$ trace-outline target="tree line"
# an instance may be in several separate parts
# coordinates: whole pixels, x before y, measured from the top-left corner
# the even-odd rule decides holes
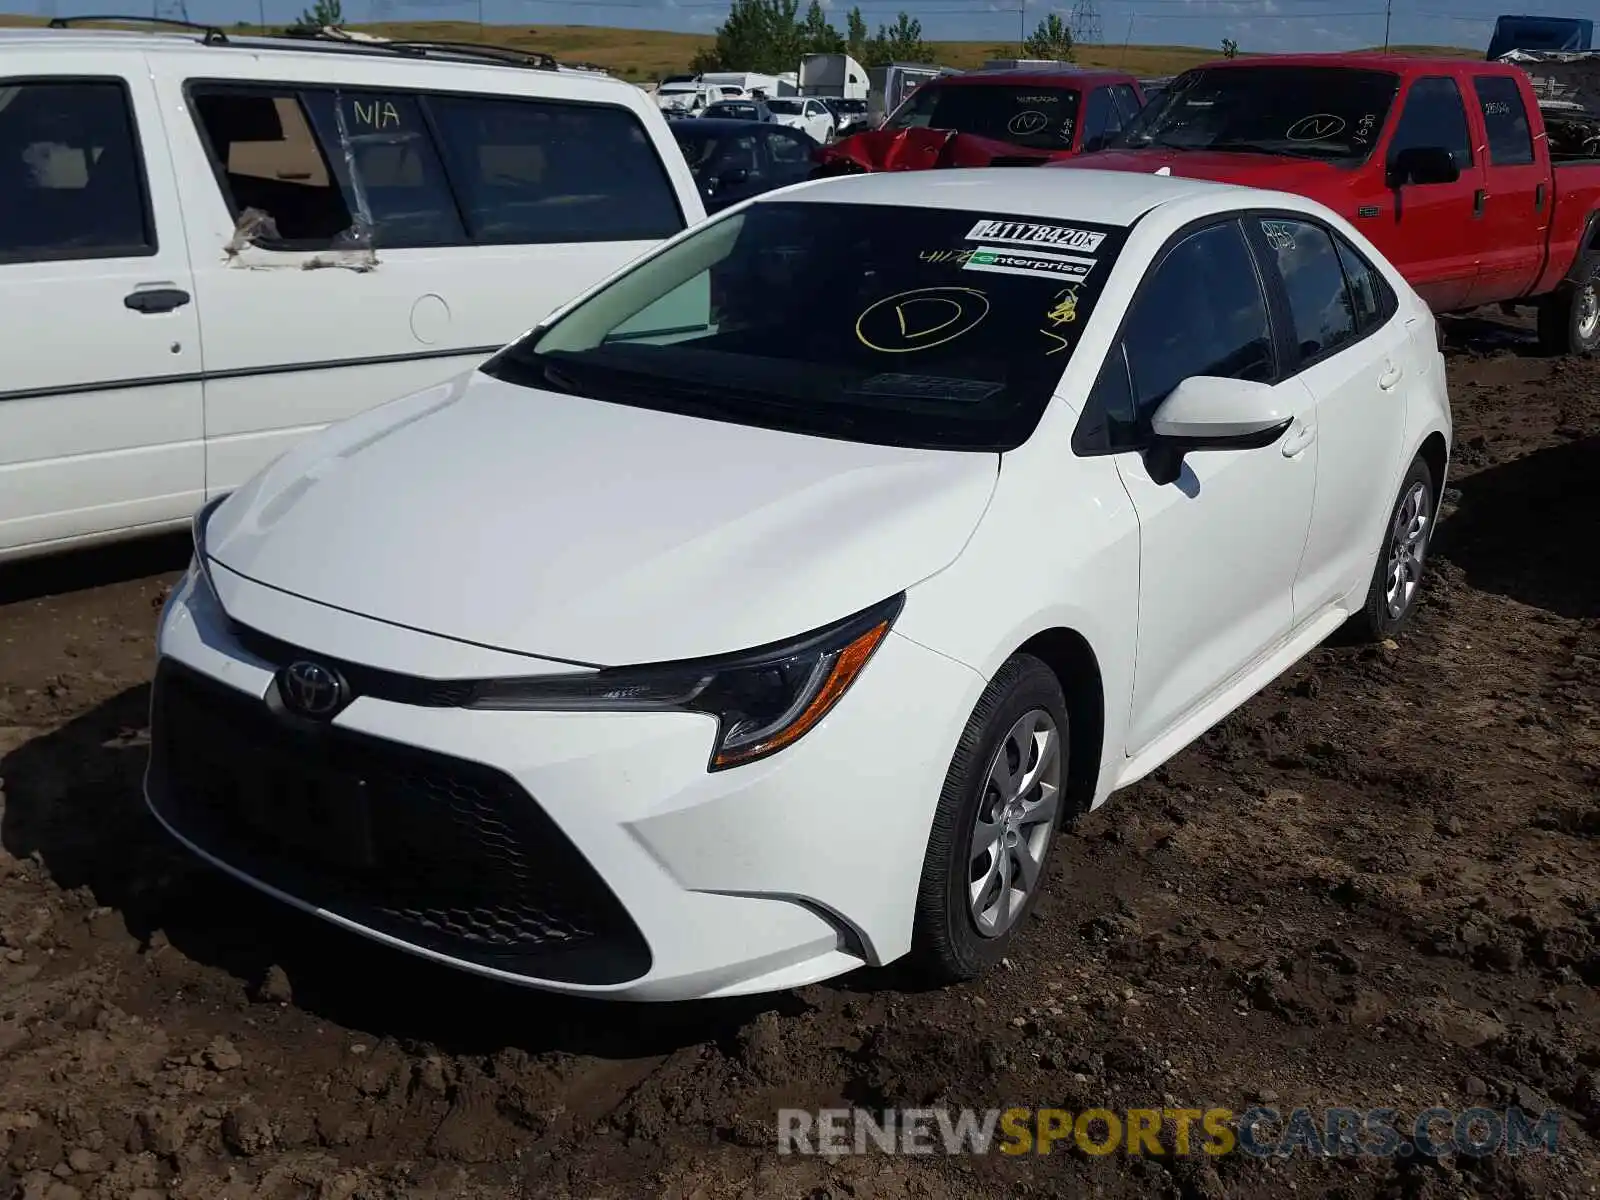
[[[698,72],[735,69],[772,74],[795,70],[803,56],[816,53],[847,53],[865,65],[873,66],[896,61],[929,61],[933,52],[923,40],[921,22],[902,11],[892,25],[880,25],[876,34],[871,34],[859,6],[846,13],[844,33],[833,26],[819,0],[812,0],[802,16],[798,0],[732,0],[728,17],[717,30],[715,44],[698,51],[689,68]]]

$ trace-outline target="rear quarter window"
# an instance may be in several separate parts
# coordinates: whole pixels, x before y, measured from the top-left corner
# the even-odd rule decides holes
[[[655,146],[636,116],[625,108],[522,99],[436,96],[429,100],[471,238],[482,243],[660,240],[681,231],[686,223]]]

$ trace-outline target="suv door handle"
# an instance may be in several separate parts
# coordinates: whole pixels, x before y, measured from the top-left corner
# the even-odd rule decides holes
[[[1386,364],[1386,369],[1377,382],[1381,390],[1388,391],[1392,390],[1397,386],[1404,374],[1403,367],[1392,362]]]
[[[1479,218],[1483,216],[1486,199],[1486,189],[1480,188],[1474,192],[1474,203],[1473,214],[1474,218]]]
[[[153,314],[169,312],[190,303],[191,297],[188,292],[175,288],[153,288],[144,290],[137,290],[125,296],[124,303],[127,308],[145,314]]]

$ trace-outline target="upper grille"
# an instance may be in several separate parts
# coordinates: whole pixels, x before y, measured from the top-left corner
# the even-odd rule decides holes
[[[192,841],[219,859],[291,896],[417,946],[482,965],[533,977],[592,984],[625,982],[647,972],[651,959],[642,935],[600,877],[542,809],[511,778],[489,767],[400,745],[325,724],[280,716],[258,701],[164,659],[157,673],[153,703],[151,799],[161,816]]]

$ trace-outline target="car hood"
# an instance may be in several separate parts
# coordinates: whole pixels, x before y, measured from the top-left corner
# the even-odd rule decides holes
[[[511,651],[599,666],[672,660],[752,648],[810,631],[910,587],[950,564],[975,528],[996,483],[999,455],[883,447],[773,431],[596,401],[513,385],[476,372],[355,417],[305,440],[229,498],[212,516],[205,537],[210,558],[259,583],[379,620]]]
[[[1251,153],[1152,148],[1125,150],[1107,150],[1049,163],[1049,169],[1083,169],[1119,171],[1152,174],[1164,168],[1174,177],[1200,179],[1316,196],[1344,188],[1358,176],[1347,167],[1324,161]]]
[[[813,159],[824,166],[872,172],[987,166],[1002,161],[1017,163],[1044,162],[1059,152],[1031,149],[952,130],[925,127],[899,130],[877,129],[854,133],[814,152]]]

